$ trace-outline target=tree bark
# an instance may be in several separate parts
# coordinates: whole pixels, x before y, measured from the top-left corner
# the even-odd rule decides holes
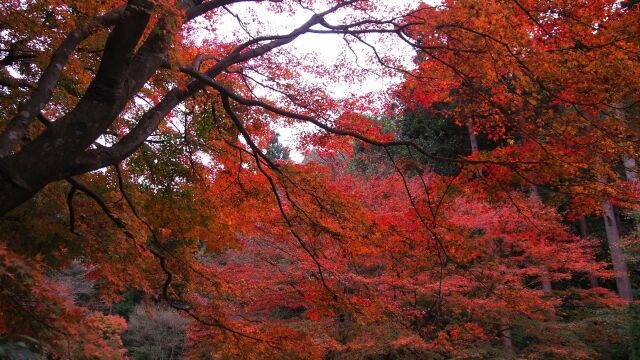
[[[551,281],[549,272],[547,267],[546,266],[542,266],[542,271],[541,278],[543,293],[546,295],[551,294],[552,290],[552,283]]]
[[[512,334],[511,329],[508,328],[501,331],[500,332],[500,338],[502,341],[504,347],[510,351],[513,349]]]
[[[628,181],[633,183],[638,184],[637,164],[636,163],[635,159],[632,158],[625,155],[623,155],[623,162],[625,170],[625,174]]]
[[[472,154],[476,153],[478,150],[478,143],[476,134],[472,123],[468,121],[467,126],[469,134],[471,148]]]
[[[623,299],[629,301],[633,300],[632,290],[627,266],[622,249],[620,246],[620,233],[615,218],[615,210],[611,202],[607,201],[603,203],[603,218],[613,266],[616,276],[616,283],[619,296]]]

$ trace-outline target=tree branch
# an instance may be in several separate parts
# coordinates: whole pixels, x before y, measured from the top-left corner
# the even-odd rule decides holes
[[[82,41],[100,29],[114,25],[124,16],[125,12],[126,6],[122,6],[112,11],[97,17],[80,27],[72,31],[63,41],[53,54],[51,60],[41,76],[35,89],[31,95],[29,100],[19,106],[18,112],[9,122],[0,135],[0,158],[7,156],[14,148],[18,141],[24,134],[28,125],[36,115],[40,111],[44,108],[51,98],[53,94],[53,90],[71,54]]]

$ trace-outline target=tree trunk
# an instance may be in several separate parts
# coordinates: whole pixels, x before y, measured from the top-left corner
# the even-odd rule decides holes
[[[637,165],[635,159],[632,158],[625,155],[622,157],[625,170],[625,172],[627,180],[636,184],[638,183]]]
[[[638,183],[638,179],[637,168],[635,159],[623,153],[622,158],[624,167],[627,180],[636,184]],[[615,112],[615,116],[624,121],[626,116],[623,110],[617,109]],[[621,108],[625,105],[621,104],[617,104],[617,107]]]
[[[549,272],[547,267],[546,266],[542,266],[542,270],[541,279],[543,291],[545,295],[551,294],[552,290],[552,285]]]
[[[471,151],[472,155],[473,154],[477,153],[479,149],[478,144],[476,133],[472,123],[468,121],[467,125],[469,136]],[[477,169],[476,173],[479,178],[483,177],[483,174],[482,169]]]
[[[639,182],[637,170],[637,165],[635,159],[624,155],[622,157],[625,170],[626,179],[630,182],[634,183],[637,186]],[[640,234],[640,222],[636,221],[635,226],[635,230],[637,234]]]
[[[586,219],[584,216],[581,216],[579,220],[580,235],[582,239],[586,239],[588,236],[588,229]],[[599,287],[598,280],[595,274],[590,271],[589,271],[588,275],[590,283],[591,288]]]
[[[500,338],[505,348],[509,349],[507,350],[512,350],[513,346],[511,329],[508,328],[501,331],[500,332]]]
[[[618,227],[616,223],[614,206],[609,201],[603,202],[603,217],[613,266],[616,276],[616,283],[619,296],[625,300],[632,301],[633,299],[632,290],[627,267],[623,252],[620,246],[620,235]]]
[[[471,148],[472,154],[476,153],[478,150],[478,146],[477,137],[472,123],[468,121],[467,126],[469,134]]]

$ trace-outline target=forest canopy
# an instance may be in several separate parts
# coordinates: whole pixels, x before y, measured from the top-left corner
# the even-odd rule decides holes
[[[640,359],[640,198],[637,163],[640,153],[640,4],[636,1],[598,0],[447,0],[425,3],[372,0],[109,0],[105,1],[9,0],[0,4],[0,359]]]

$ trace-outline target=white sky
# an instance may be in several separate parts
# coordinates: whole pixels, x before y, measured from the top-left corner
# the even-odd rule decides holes
[[[327,67],[340,62],[340,69],[346,73],[356,72],[357,67],[372,70],[355,79],[351,79],[347,82],[332,78],[314,78],[310,75],[302,81],[321,84],[331,96],[338,98],[346,98],[365,95],[383,99],[387,90],[403,81],[401,73],[394,76],[382,75],[383,68],[372,58],[373,52],[363,44],[355,44],[350,50],[340,34],[305,34],[284,47],[288,52],[296,54],[298,59],[311,66],[315,64],[327,64]],[[305,22],[313,12],[301,9],[293,15],[274,12],[267,3],[250,3],[236,3],[228,8],[244,22],[252,36],[279,34],[285,34]],[[393,37],[370,36],[365,39],[375,46],[382,55],[388,55],[398,59],[404,68],[412,68],[414,51],[406,44]],[[225,12],[214,36],[232,39],[250,39],[233,15]],[[411,0],[380,0],[375,3],[382,19],[402,14],[408,9],[418,6],[420,2]],[[274,129],[280,134],[280,141],[291,149],[291,158],[295,161],[301,161],[303,156],[296,148],[296,138],[302,129],[288,126],[278,126]],[[352,13],[343,12],[326,17],[331,24],[339,24],[342,16],[352,16]],[[205,38],[213,35],[204,31],[194,36]]]

